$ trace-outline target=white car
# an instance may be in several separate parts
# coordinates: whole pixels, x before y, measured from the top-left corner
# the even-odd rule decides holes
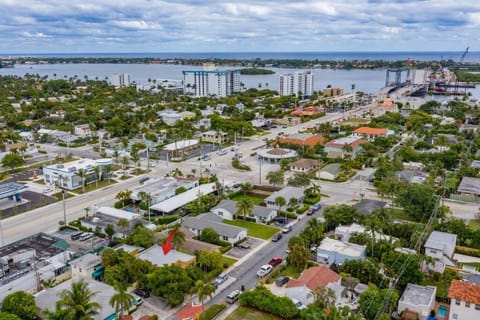
[[[270,273],[272,272],[273,268],[271,265],[267,264],[268,265],[263,265],[257,272],[257,277],[262,278],[266,276]]]

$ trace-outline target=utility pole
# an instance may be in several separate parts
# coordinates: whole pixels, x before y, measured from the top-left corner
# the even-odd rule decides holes
[[[262,170],[261,172],[262,166],[262,161],[259,157],[259,184],[261,187],[262,183],[262,176],[261,178]]]

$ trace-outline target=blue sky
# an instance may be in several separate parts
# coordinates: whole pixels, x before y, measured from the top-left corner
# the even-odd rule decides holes
[[[0,53],[72,53],[95,52],[204,52],[305,51],[462,51],[468,44],[473,51],[480,38],[480,1],[448,0],[425,1],[421,0],[402,0],[394,1],[372,0],[297,1],[281,0],[277,1],[245,0],[240,1],[192,0],[181,1],[143,0],[128,1],[118,0],[37,0],[0,0]]]

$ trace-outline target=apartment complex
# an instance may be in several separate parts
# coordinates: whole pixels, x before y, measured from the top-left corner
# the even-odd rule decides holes
[[[313,75],[311,71],[304,72],[299,72],[287,74],[280,75],[280,95],[283,96],[297,95],[300,93],[301,96],[308,96],[312,95],[313,91]]]
[[[185,94],[190,94],[197,97],[212,96],[221,97],[225,97],[240,91],[240,70],[234,69],[236,70],[204,70],[182,71],[183,75],[183,88]]]
[[[116,74],[118,73],[111,75],[110,80],[111,84],[115,86],[116,87],[126,87],[130,86],[131,82],[130,75],[126,73]]]

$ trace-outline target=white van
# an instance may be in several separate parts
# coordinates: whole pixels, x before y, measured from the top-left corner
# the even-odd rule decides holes
[[[80,236],[79,240],[81,241],[85,241],[92,238],[93,237],[93,233],[90,233],[86,232],[88,233],[84,233]]]

